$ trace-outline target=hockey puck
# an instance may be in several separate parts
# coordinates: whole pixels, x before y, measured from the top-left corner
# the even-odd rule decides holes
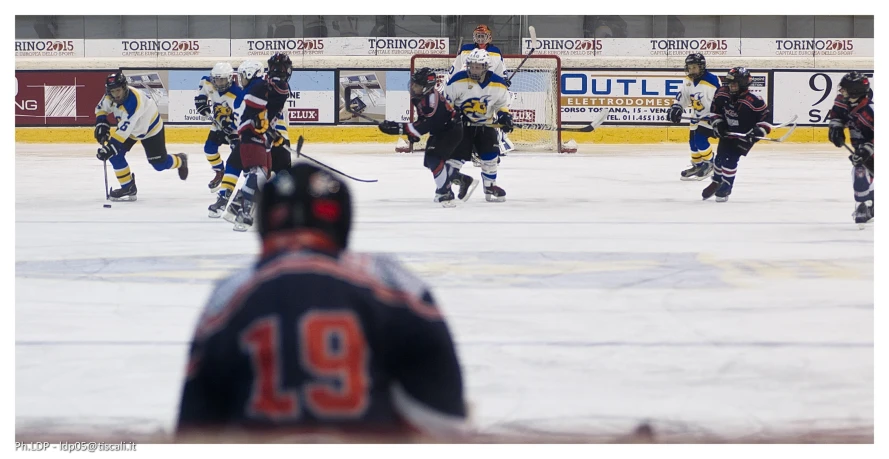
[[[106,208],[110,208],[112,207],[111,204],[104,204],[103,207]]]

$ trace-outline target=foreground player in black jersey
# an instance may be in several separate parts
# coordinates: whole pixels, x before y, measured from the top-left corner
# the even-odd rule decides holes
[[[257,223],[263,249],[256,264],[219,282],[199,320],[191,348],[176,430],[180,441],[188,441],[194,435],[227,435],[235,433],[350,433],[360,435],[393,435],[397,442],[404,435],[420,432],[439,438],[452,438],[465,432],[467,413],[461,370],[449,329],[427,286],[392,258],[350,253],[347,248],[353,212],[350,193],[345,183],[323,169],[301,162],[267,182],[259,197]]]

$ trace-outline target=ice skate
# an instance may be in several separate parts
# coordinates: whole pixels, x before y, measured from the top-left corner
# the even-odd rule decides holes
[[[703,162],[693,165],[687,169],[682,171],[680,180],[685,181],[700,181],[712,176],[714,168],[712,162],[704,161]]]
[[[874,216],[873,211],[873,207],[868,205],[865,201],[857,204],[856,210],[855,210],[852,215],[856,224],[858,224],[859,229],[864,229],[867,223],[869,223],[873,220]]]
[[[244,199],[242,206],[238,212],[234,222],[233,231],[244,232],[250,229],[254,222],[253,212],[254,204]]]
[[[230,200],[230,204],[226,210],[222,215],[223,219],[231,223],[234,223],[240,211],[243,206],[244,198],[242,193],[239,189],[238,192]]]
[[[226,190],[217,196],[217,201],[208,207],[208,216],[211,218],[220,218],[224,214],[225,210],[230,198],[231,192]]]
[[[175,156],[179,157],[181,161],[181,166],[177,169],[180,180],[186,180],[188,175],[187,155],[184,153],[176,153]]]
[[[485,197],[488,202],[506,202],[506,191],[492,183],[491,185],[484,187]]]
[[[455,200],[455,196],[452,190],[448,189],[445,191],[437,190],[434,198],[434,202],[441,204],[442,207],[450,208],[456,206]]]
[[[137,189],[135,181],[135,174],[133,174],[130,183],[121,188],[111,190],[109,194],[109,199],[112,201],[122,202],[129,201],[137,201]]]
[[[711,182],[702,192],[702,196],[703,200],[707,200],[713,196],[719,188],[722,182],[711,181]]]
[[[467,175],[458,172],[456,176],[451,182],[459,187],[456,197],[464,202],[468,201],[472,194],[479,184],[479,180]]]
[[[212,180],[208,183],[208,187],[211,192],[216,192],[220,186],[224,176],[224,169],[213,169],[215,175]]]

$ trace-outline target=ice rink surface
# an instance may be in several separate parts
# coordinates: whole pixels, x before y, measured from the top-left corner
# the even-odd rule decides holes
[[[433,183],[420,154],[395,154],[391,145],[317,145],[308,140],[304,152],[354,176],[380,179],[374,184],[350,183],[358,206],[351,241],[353,250],[394,254],[431,284],[455,334],[475,423],[484,432],[621,434],[645,419],[662,432],[737,437],[810,429],[871,429],[874,415],[874,239],[872,226],[860,231],[854,223],[850,168],[846,153],[831,146],[759,145],[740,164],[730,202],[701,201],[700,192],[708,182],[680,182],[677,177],[689,161],[685,145],[582,146],[580,155],[512,154],[501,163],[498,183],[507,191],[507,203],[485,203],[481,186],[469,202],[449,210],[432,203]],[[102,164],[94,158],[96,146],[16,144],[16,276],[16,423],[18,431],[158,433],[173,429],[191,331],[216,277],[252,261],[258,250],[257,233],[235,233],[227,222],[207,218],[206,207],[215,200],[205,187],[211,176],[201,145],[170,145],[170,152],[187,151],[192,175],[183,183],[173,171],[154,172],[139,145],[127,155],[138,184],[138,201],[104,208]],[[479,170],[468,164],[463,170],[479,177]]]

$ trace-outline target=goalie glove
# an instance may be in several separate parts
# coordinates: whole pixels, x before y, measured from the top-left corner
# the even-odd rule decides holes
[[[509,113],[505,112],[498,112],[497,124],[501,125],[500,129],[505,133],[511,133],[514,129],[513,121],[512,117]]]
[[[94,132],[94,136],[99,144],[105,144],[110,137],[110,126],[106,119],[104,116],[97,118],[95,127]]]
[[[838,148],[842,147],[845,143],[845,126],[843,122],[837,119],[831,119],[829,123],[829,127],[828,136],[829,140]]]
[[[98,149],[96,157],[101,161],[105,161],[118,154],[119,148],[116,144],[116,142],[109,142]]]
[[[681,121],[681,117],[684,110],[679,104],[673,104],[670,109],[668,116],[668,119],[673,123],[678,125]]]
[[[713,132],[716,138],[723,139],[727,134],[727,125],[725,121],[721,118],[716,118],[710,122]]]

